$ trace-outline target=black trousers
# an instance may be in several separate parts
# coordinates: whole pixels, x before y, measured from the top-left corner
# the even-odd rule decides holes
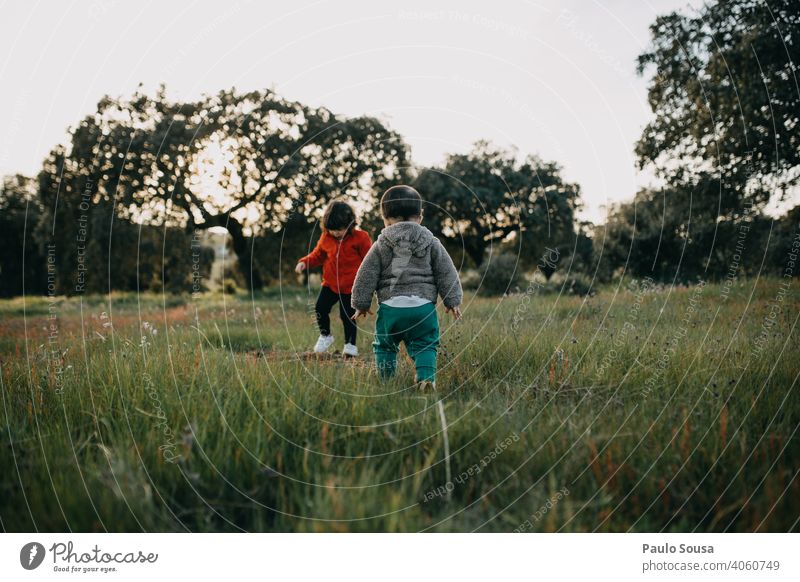
[[[317,322],[322,335],[330,335],[330,311],[337,302],[339,303],[339,313],[343,324],[346,343],[356,345],[356,340],[357,328],[355,323],[351,318],[355,311],[351,306],[351,294],[338,294],[327,287],[323,286],[317,299],[315,309]]]

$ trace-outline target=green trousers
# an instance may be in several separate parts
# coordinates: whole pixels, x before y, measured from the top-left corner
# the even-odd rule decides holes
[[[375,339],[373,344],[377,368],[381,379],[391,378],[396,372],[396,356],[401,342],[405,343],[407,352],[415,362],[417,381],[435,381],[437,349],[439,345],[440,333],[437,313],[433,302],[416,307],[400,308],[379,304],[377,315]]]

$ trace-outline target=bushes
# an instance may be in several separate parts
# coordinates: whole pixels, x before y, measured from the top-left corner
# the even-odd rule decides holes
[[[579,296],[584,296],[594,294],[591,278],[581,273],[570,273],[565,275],[558,274],[553,277],[548,284],[549,291],[556,293]]]
[[[477,286],[477,290],[480,295],[491,296],[502,295],[506,293],[512,293],[518,290],[522,277],[518,257],[509,253],[504,253],[499,255],[487,257],[479,270],[479,280]]]
[[[524,291],[529,285],[528,281],[535,279],[538,283],[537,288],[539,294],[561,294],[579,296],[594,295],[593,282],[591,278],[581,273],[556,273],[547,281],[540,271],[525,274],[521,272],[521,267],[518,261],[518,257],[509,253],[504,253],[488,259],[484,263],[478,271],[469,271],[462,275],[462,286],[466,289],[473,290],[483,296],[496,296]]]

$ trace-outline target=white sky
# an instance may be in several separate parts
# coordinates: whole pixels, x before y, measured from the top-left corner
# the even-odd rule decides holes
[[[688,5],[686,0],[447,1],[361,2],[321,1],[261,2],[242,0],[225,2],[105,1],[42,2],[16,0],[0,4],[0,172],[35,174],[50,147],[64,139],[66,128],[93,110],[101,95],[130,95],[141,81],[150,89],[165,81],[172,98],[190,97],[234,86],[241,90],[272,87],[285,97],[353,116],[367,113],[379,116],[408,140],[416,164],[440,163],[447,152],[464,152],[481,137],[562,163],[566,178],[582,185],[587,219],[602,220],[604,204],[630,198],[649,178],[635,171],[633,145],[650,116],[646,100],[646,80],[635,76],[635,58],[648,44],[648,26],[657,15]]]

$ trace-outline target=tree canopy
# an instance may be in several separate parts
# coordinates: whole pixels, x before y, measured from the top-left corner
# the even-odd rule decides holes
[[[520,161],[515,152],[503,150],[481,140],[467,153],[449,155],[442,167],[424,168],[414,183],[425,201],[425,222],[437,233],[450,240],[454,246],[461,246],[477,267],[484,261],[486,250],[495,245],[513,243],[518,247],[524,243],[525,253],[524,258],[531,258],[534,264],[547,245],[553,248],[574,242],[576,213],[580,206],[580,190],[578,185],[563,181],[559,165],[530,155]]]
[[[401,179],[407,165],[407,148],[400,136],[372,117],[342,118],[323,108],[313,108],[281,98],[269,90],[244,93],[228,90],[190,102],[171,101],[163,88],[154,96],[137,93],[130,98],[103,98],[94,113],[84,118],[70,133],[70,143],[56,147],[45,162],[39,181],[48,207],[77,205],[88,186],[93,204],[110,204],[117,219],[190,230],[222,225],[230,231],[245,281],[256,288],[262,285],[257,263],[252,262],[252,237],[276,232],[296,214],[311,222],[330,199],[344,194],[368,202],[389,184]]]
[[[639,73],[653,72],[647,96],[655,118],[645,129],[636,147],[641,167],[652,166],[659,175],[673,185],[693,186],[713,195],[697,197],[695,210],[725,219],[738,217],[746,197],[759,209],[774,195],[781,196],[798,183],[800,160],[800,86],[798,82],[798,63],[800,59],[800,11],[795,0],[719,0],[705,4],[693,15],[677,12],[657,17],[651,28],[651,45],[638,59]]]

